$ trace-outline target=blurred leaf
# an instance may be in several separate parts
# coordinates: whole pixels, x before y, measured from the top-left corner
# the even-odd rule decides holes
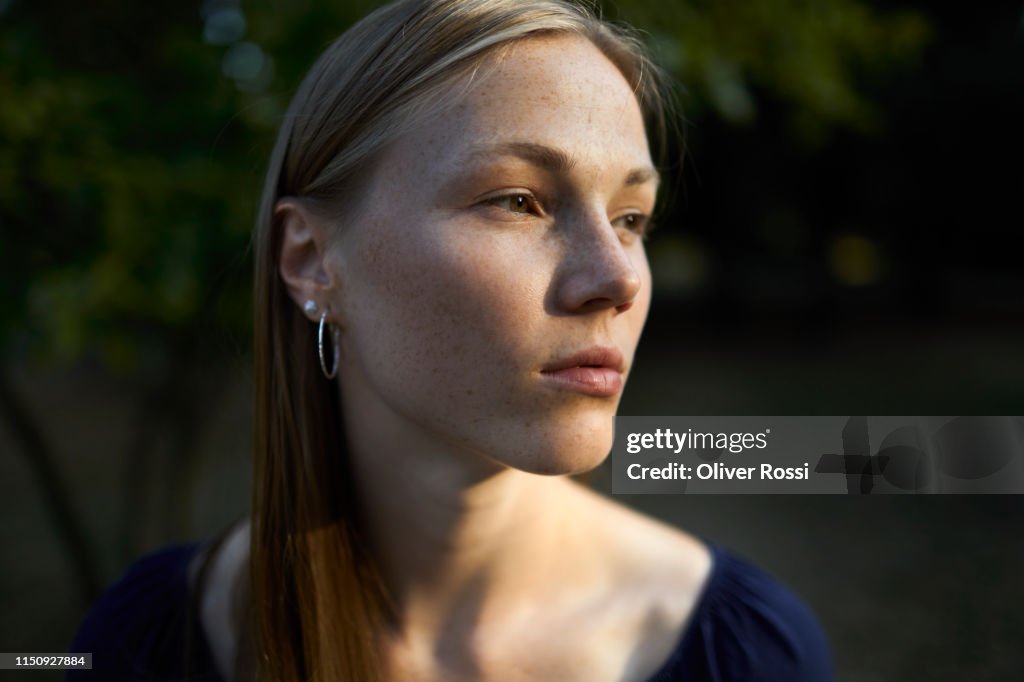
[[[687,108],[690,118],[703,116],[707,109],[733,123],[748,124],[757,116],[755,91],[767,93],[788,103],[795,137],[807,141],[818,140],[836,126],[869,131],[879,124],[878,113],[861,90],[862,80],[917,56],[930,36],[930,26],[923,15],[905,10],[877,11],[859,0],[751,0],[735,1],[696,0],[670,4],[655,0],[637,0],[621,6],[621,17],[640,27],[648,28],[655,53],[688,90]]]

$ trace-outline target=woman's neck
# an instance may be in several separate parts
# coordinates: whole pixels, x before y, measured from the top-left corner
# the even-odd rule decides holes
[[[581,531],[587,520],[574,513],[579,499],[575,484],[564,478],[544,477],[507,469],[470,482],[456,471],[443,472],[444,465],[418,454],[395,466],[384,466],[381,458],[375,458],[370,466],[358,465],[357,484],[367,520],[366,536],[393,601],[400,629],[434,630],[462,617],[477,624],[492,617],[501,618],[536,601],[542,591],[554,589],[557,575],[566,575],[571,562],[576,581],[583,580],[582,565],[595,548],[587,548]]]
[[[343,403],[360,407],[346,412],[348,456],[365,526],[364,532],[394,606],[398,633],[418,632],[425,637],[436,636],[439,629],[479,627],[489,621],[506,619],[553,594],[566,595],[567,587],[557,576],[569,576],[574,586],[591,587],[602,578],[601,548],[590,530],[585,491],[568,478],[530,474],[498,464],[486,456],[443,441],[415,425],[402,420],[370,398],[347,395]]]

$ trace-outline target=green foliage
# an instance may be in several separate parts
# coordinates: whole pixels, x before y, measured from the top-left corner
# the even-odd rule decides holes
[[[368,9],[348,3],[280,2],[242,3],[243,32],[204,39],[204,20],[232,3],[159,1],[76,3],[65,0],[43,4],[23,1],[5,4],[0,21],[0,343],[28,339],[42,358],[72,360],[96,350],[115,368],[131,369],[148,359],[158,361],[189,338],[205,333],[212,322],[236,338],[248,337],[250,280],[244,254],[276,123],[300,77],[327,42]],[[741,125],[756,117],[762,94],[787,102],[796,138],[814,141],[838,125],[870,130],[878,117],[860,88],[861,81],[918,52],[929,34],[925,20],[907,12],[879,12],[856,0],[745,0],[741,2],[637,0],[619,7],[620,16],[646,29],[658,55],[689,90],[684,104],[690,119],[716,115]]]
[[[168,14],[169,20],[156,25],[140,16],[88,11],[69,5],[61,10],[15,6],[0,32],[2,110],[0,132],[4,154],[0,161],[0,175],[6,178],[0,209],[4,230],[4,327],[28,331],[41,353],[69,360],[96,346],[114,366],[132,366],[139,350],[136,340],[160,343],[196,321],[223,271],[244,246],[249,225],[250,183],[243,152],[248,135],[228,125],[237,96],[218,74],[219,55],[196,39],[198,17]],[[121,25],[105,23],[117,15]]]
[[[796,140],[811,143],[819,141],[834,127],[850,127],[869,133],[879,125],[879,113],[863,93],[864,84],[887,70],[903,64],[917,56],[931,34],[929,24],[923,15],[905,10],[881,12],[858,0],[690,0],[686,2],[663,2],[659,0],[637,0],[622,7],[621,17],[645,29],[662,64],[669,68],[691,93],[686,103],[690,117],[702,117],[710,112],[735,124],[749,124],[756,118],[759,93],[779,99],[787,108]]]

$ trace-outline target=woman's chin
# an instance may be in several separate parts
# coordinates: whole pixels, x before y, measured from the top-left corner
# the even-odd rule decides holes
[[[613,435],[611,424],[598,428],[587,430],[578,428],[553,431],[539,435],[537,441],[513,452],[508,452],[501,458],[504,464],[527,473],[550,476],[575,475],[584,473],[598,467],[608,456],[612,447]]]

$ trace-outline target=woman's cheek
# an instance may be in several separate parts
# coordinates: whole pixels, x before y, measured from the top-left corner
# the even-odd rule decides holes
[[[407,234],[404,238],[368,240],[362,262],[370,266],[355,269],[350,288],[356,303],[355,317],[370,331],[360,344],[367,353],[383,356],[391,352],[422,369],[446,368],[468,355],[476,356],[485,352],[490,358],[506,361],[525,350],[524,345],[538,329],[543,318],[544,256],[524,243],[523,234],[496,234],[491,230],[474,230],[472,226],[420,226],[419,234]]]
[[[403,267],[417,272],[414,291],[408,292],[408,301],[424,301],[431,317],[448,326],[463,330],[470,335],[488,337],[491,342],[501,342],[522,326],[527,333],[540,323],[544,314],[543,297],[550,280],[550,270],[546,264],[549,259],[535,244],[529,233],[514,227],[504,232],[458,225],[466,229],[443,230],[444,239],[439,238],[420,245]]]

